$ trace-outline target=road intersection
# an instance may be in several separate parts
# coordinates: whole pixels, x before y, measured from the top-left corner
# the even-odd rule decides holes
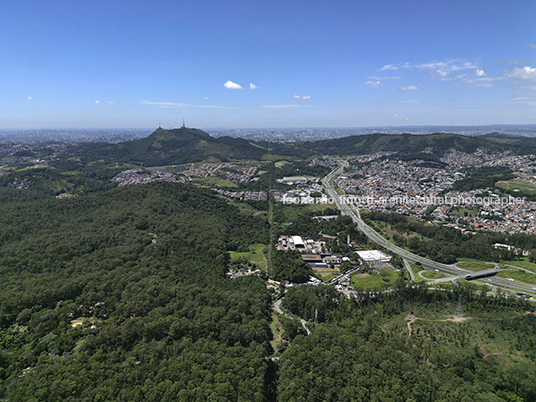
[[[447,278],[442,278],[439,282],[452,281],[464,278],[470,271],[464,270],[452,265],[443,264],[415,254],[395,245],[388,241],[369,226],[362,220],[357,206],[349,202],[347,197],[343,194],[342,196],[337,193],[333,187],[331,182],[344,171],[345,168],[349,166],[346,160],[337,159],[338,166],[321,181],[328,194],[333,200],[342,213],[350,217],[356,224],[359,229],[371,240],[377,244],[397,254],[403,258],[406,267],[410,273],[413,281],[415,279],[407,261],[419,263],[423,266],[443,272],[452,275]],[[514,283],[495,278],[491,279],[487,279],[474,281],[491,286],[504,288],[511,291],[530,293],[536,295],[535,291],[531,285],[518,282]],[[435,280],[430,283],[435,283]]]

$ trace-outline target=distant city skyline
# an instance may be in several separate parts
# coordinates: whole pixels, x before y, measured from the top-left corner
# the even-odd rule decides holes
[[[0,5],[0,129],[89,128],[121,128],[180,127],[184,118],[187,126],[209,129],[345,128],[423,126],[473,126],[507,124],[536,124],[536,2],[527,0],[427,1],[249,1],[204,0],[194,1],[102,1],[80,2],[21,0]]]

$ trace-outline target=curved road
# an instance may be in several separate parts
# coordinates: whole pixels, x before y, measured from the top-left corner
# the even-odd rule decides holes
[[[458,276],[462,279],[469,271],[458,268],[454,265],[443,264],[412,253],[389,242],[365,223],[361,218],[358,210],[356,206],[348,204],[345,199],[340,197],[332,187],[330,181],[342,173],[345,167],[349,167],[348,162],[342,160],[336,160],[339,166],[326,176],[321,182],[342,213],[350,217],[356,224],[361,231],[372,241],[410,261],[419,262],[423,265]],[[531,286],[521,283],[513,283],[494,278],[486,280],[497,286],[508,288],[510,290],[521,291],[535,293]],[[450,278],[454,280],[459,278]]]
[[[281,310],[281,306],[282,299],[279,299],[274,303],[273,308],[278,314],[284,315],[293,318]],[[309,329],[306,325],[306,323],[307,321],[303,319],[299,319],[299,320],[307,335],[310,335],[311,333]]]

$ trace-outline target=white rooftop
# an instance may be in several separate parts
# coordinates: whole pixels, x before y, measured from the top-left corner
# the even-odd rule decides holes
[[[365,251],[358,251],[356,252],[361,259],[366,262],[388,262],[391,260],[391,256],[388,255],[378,250],[369,250]]]

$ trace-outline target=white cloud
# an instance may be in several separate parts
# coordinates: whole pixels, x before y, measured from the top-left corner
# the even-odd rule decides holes
[[[206,100],[211,99],[208,97],[204,97],[201,99]]]
[[[386,65],[379,69],[379,71],[395,70],[409,68],[411,67],[408,61],[404,63],[400,63],[395,65],[391,64]]]
[[[302,96],[296,95],[294,95],[294,98],[300,99],[301,97]]]
[[[224,87],[230,89],[242,89],[242,87],[238,84],[229,80],[223,84]]]
[[[100,102],[101,101],[97,100],[93,103],[98,104],[100,104]]]
[[[442,73],[470,69],[475,69],[479,66],[471,62],[466,61],[457,59],[447,59],[443,61],[434,61],[425,63],[418,64],[414,66],[419,69],[432,70],[438,70],[442,72]]]
[[[536,49],[536,45],[534,44],[527,44],[528,46],[529,47],[533,49]]]
[[[526,67],[520,68],[517,67],[510,71],[506,70],[505,69],[504,75],[508,77],[515,78],[524,79],[522,80],[532,79],[536,79],[536,68],[533,68],[529,66],[524,66]]]
[[[493,81],[500,80],[504,78],[505,77],[487,77],[483,76],[485,77],[474,78],[470,78],[464,77],[463,81],[462,82],[469,85],[477,87],[492,87],[493,85]]]
[[[253,89],[257,89],[259,88],[255,85],[251,83],[249,84],[250,88],[250,89],[255,90]]]
[[[304,105],[286,104],[280,104],[282,105],[263,105],[261,106],[262,108],[277,109],[295,108],[312,107],[314,106]]]
[[[518,98],[513,98],[513,100],[518,101],[524,101],[531,100],[530,98],[524,97],[516,97]]]
[[[396,64],[388,64],[379,69],[379,71],[406,69],[427,70],[432,77],[437,77],[444,80],[448,79],[452,72],[470,69],[476,69],[480,67],[476,64],[465,60],[455,59],[446,59],[441,61],[436,60],[424,63],[411,64],[408,62]],[[376,78],[380,81],[380,77],[374,77]]]
[[[377,87],[381,86],[381,81],[377,80],[377,81],[368,80],[363,83],[365,85],[369,85],[371,87]]]
[[[486,73],[481,69],[477,69],[475,72],[476,76],[479,77],[485,77],[486,75]]]
[[[423,89],[412,85],[408,86],[399,88],[398,89],[402,91],[415,90],[421,90]]]
[[[303,96],[302,99],[309,99],[312,97],[308,96]]]
[[[28,96],[27,100],[33,100],[33,98],[29,96]]]
[[[114,102],[113,101],[109,101],[106,103],[110,104],[114,104]]]

